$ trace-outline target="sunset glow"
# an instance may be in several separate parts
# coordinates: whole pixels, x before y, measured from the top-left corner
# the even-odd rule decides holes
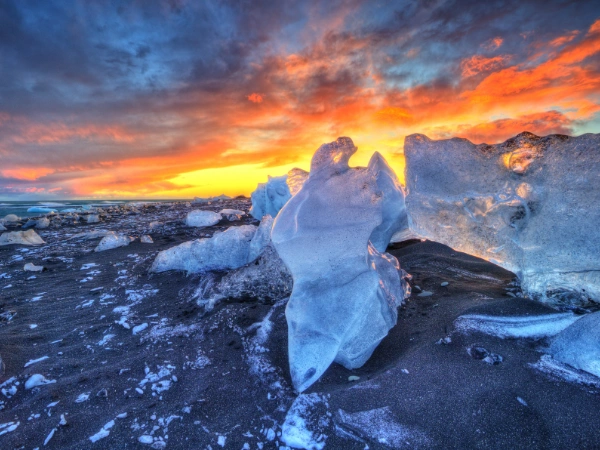
[[[407,2],[378,3],[353,1],[239,5],[235,2],[140,2],[121,7],[103,3],[18,1],[0,6],[0,199],[45,198],[189,198],[197,196],[250,194],[257,183],[297,167],[309,170],[310,157],[320,144],[350,135],[360,151],[350,163],[365,166],[373,150],[381,152],[402,179],[404,136],[418,132],[433,138],[463,137],[478,143],[497,143],[525,130],[539,135],[600,133],[600,11],[594,2],[526,4],[467,1],[458,8],[451,3]]]

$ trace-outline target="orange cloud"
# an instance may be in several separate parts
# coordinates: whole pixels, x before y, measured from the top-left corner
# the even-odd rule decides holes
[[[481,47],[489,51],[493,51],[497,49],[502,45],[504,41],[503,38],[499,37],[495,37],[491,39],[482,44]]]
[[[257,93],[253,93],[247,96],[248,100],[254,103],[259,103],[263,102],[263,95]]]
[[[497,70],[501,68],[511,59],[511,55],[502,55],[491,57],[487,57],[479,55],[475,55],[466,59],[461,62],[462,76],[465,77],[470,77],[485,72],[489,72]]]

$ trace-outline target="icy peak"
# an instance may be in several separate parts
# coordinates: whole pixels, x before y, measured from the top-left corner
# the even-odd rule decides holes
[[[313,157],[311,163],[310,177],[318,176],[329,176],[336,172],[341,173],[349,169],[349,158],[358,150],[350,137],[339,137],[336,141],[321,145]]]

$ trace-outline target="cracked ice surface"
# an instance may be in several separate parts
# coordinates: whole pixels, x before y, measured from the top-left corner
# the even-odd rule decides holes
[[[433,140],[419,134],[408,136],[405,141],[407,204],[412,230],[420,236],[448,245],[453,248],[491,261],[517,274],[521,280],[523,290],[536,297],[553,297],[567,301],[600,299],[600,242],[597,225],[600,221],[600,184],[598,178],[600,171],[600,134],[587,134],[577,137],[557,135],[541,137],[526,132],[497,145],[476,145],[465,139]]]
[[[272,230],[272,241],[282,259],[291,271],[294,281],[293,291],[286,310],[288,324],[290,369],[294,386],[301,392],[318,379],[333,361],[338,362],[348,368],[356,368],[363,365],[397,320],[397,307],[403,302],[408,288],[396,258],[379,250],[384,250],[391,233],[405,223],[404,195],[392,171],[379,154],[374,154],[367,168],[350,168],[347,161],[357,151],[351,139],[343,137],[332,143],[322,145],[313,156],[310,175],[302,188],[280,211]]]

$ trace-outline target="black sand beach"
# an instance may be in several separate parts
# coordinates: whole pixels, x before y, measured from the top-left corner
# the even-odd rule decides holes
[[[222,300],[209,312],[199,303],[203,276],[172,272],[151,275],[147,272],[158,251],[233,225],[257,222],[248,217],[199,230],[183,225],[185,214],[194,207],[180,203],[172,205],[145,205],[127,213],[104,214],[103,223],[70,225],[38,231],[47,244],[39,247],[0,246],[0,353],[6,369],[0,376],[0,423],[13,430],[0,435],[0,449],[232,448],[286,448],[280,437],[285,417],[297,396],[293,391],[288,370],[285,301]],[[350,372],[335,363],[303,396],[306,426],[327,449],[430,448],[545,448],[600,448],[600,388],[554,378],[532,367],[540,358],[544,342],[528,340],[505,340],[476,333],[454,333],[453,320],[465,313],[530,315],[556,312],[547,306],[521,298],[512,273],[486,262],[432,242],[410,241],[387,249],[413,277],[412,284],[433,295],[418,296],[416,290],[400,310],[398,322],[364,367]],[[133,236],[150,235],[155,243],[133,242],[128,246],[97,253],[93,251],[99,240],[67,240],[68,236],[97,229],[112,230]],[[224,208],[250,209],[250,200],[230,200],[201,208],[217,211]],[[498,364],[486,364],[471,347],[479,347],[503,358]],[[23,386],[34,373],[54,382],[29,389]],[[22,267],[29,262],[46,267],[44,273],[25,272]],[[134,334],[133,328],[147,323],[147,327]],[[47,356],[43,361],[26,363]]]

